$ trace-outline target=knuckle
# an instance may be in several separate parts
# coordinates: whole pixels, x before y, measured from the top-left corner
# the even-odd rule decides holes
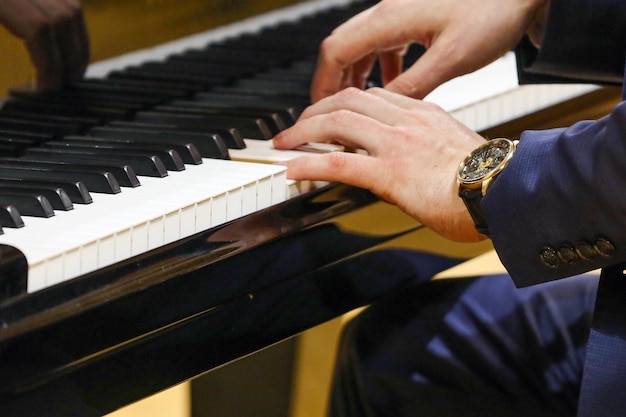
[[[399,7],[403,7],[403,4],[405,0],[383,0],[385,1],[381,1],[378,5],[378,11],[381,12],[385,12],[389,11],[393,13],[397,12],[398,8]]]
[[[334,56],[334,52],[337,48],[337,42],[339,41],[338,37],[332,34],[327,37],[320,43],[319,50],[320,56],[330,58]]]
[[[341,153],[331,153],[327,155],[327,159],[328,167],[331,172],[340,172],[344,171],[347,166],[345,155]]]
[[[414,97],[418,96],[419,92],[416,83],[412,80],[408,79],[408,77],[397,77],[393,82],[393,91],[410,97]]]
[[[350,109],[354,107],[354,104],[362,101],[367,100],[370,95],[366,91],[356,87],[346,87],[335,94],[332,98],[333,104],[337,109],[336,111],[343,109]]]
[[[336,98],[340,105],[345,105],[351,102],[359,97],[363,94],[363,90],[356,87],[351,86],[343,89],[337,93]]]
[[[354,113],[347,109],[342,108],[332,112],[328,116],[330,123],[337,125],[342,125],[349,124],[352,118]]]

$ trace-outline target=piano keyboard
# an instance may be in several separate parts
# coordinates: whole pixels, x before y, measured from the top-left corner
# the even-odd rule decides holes
[[[341,21],[367,7],[368,3],[343,0],[318,0],[303,3],[180,40],[91,65],[85,79],[55,94],[37,95],[27,91],[14,90],[0,113],[0,220],[3,231],[0,242],[21,249],[28,261],[28,292],[32,292],[75,277],[284,201],[303,189],[286,179],[285,169],[271,163],[302,155],[299,151],[274,151],[269,140],[276,132],[292,124],[308,103],[308,89],[319,42]],[[487,68],[445,84],[427,97],[476,130],[481,130],[591,91],[595,86],[517,86],[514,57],[509,54]],[[26,197],[20,191],[29,183],[39,191]]]

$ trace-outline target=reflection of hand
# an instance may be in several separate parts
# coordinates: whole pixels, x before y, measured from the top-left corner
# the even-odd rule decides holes
[[[0,22],[16,36],[24,40],[37,73],[37,86],[41,89],[52,89],[60,87],[63,83],[81,78],[85,71],[89,61],[89,40],[80,2],[76,0],[0,0]]]
[[[477,233],[467,210],[458,195],[456,175],[460,163],[469,152],[484,142],[482,137],[453,118],[438,106],[378,88],[363,90],[348,88],[334,95],[321,100],[304,111],[299,121],[292,127],[276,136],[274,143],[276,148],[290,149],[307,142],[335,142],[351,148],[366,150],[367,154],[334,152],[301,157],[287,162],[288,176],[294,179],[310,179],[341,182],[370,190],[386,201],[394,204],[425,225],[447,238],[463,241],[474,241],[485,237]]]
[[[440,84],[459,75],[471,72],[493,61],[515,46],[547,0],[521,0],[513,1],[491,0],[383,0],[378,4],[356,16],[336,29],[321,45],[317,69],[311,90],[312,100],[316,101],[349,86],[362,88],[374,62],[379,58],[385,86],[389,90],[417,98],[422,98]],[[402,55],[408,45],[415,42],[427,47],[426,53],[409,69],[402,74]]]

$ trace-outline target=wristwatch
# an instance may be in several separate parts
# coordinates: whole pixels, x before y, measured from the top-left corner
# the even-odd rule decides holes
[[[459,167],[457,179],[459,186],[459,195],[464,202],[472,218],[479,233],[489,236],[489,232],[486,220],[480,206],[480,202],[485,195],[488,188],[502,171],[508,163],[512,157],[519,141],[514,141],[504,138],[496,138],[488,141],[471,152],[461,163]]]

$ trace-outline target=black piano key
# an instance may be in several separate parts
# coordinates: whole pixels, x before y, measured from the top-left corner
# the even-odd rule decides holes
[[[17,143],[3,143],[0,139],[0,157],[15,157],[20,155],[27,146]]]
[[[32,193],[20,192],[11,192],[3,190],[0,194],[0,205],[11,205],[15,207],[22,216],[28,216],[49,218],[54,216],[54,211],[49,201],[43,195],[33,195]]]
[[[5,111],[10,114],[30,112],[61,116],[72,116],[92,119],[91,126],[103,123],[110,120],[117,119],[125,119],[130,117],[136,111],[141,108],[121,108],[110,106],[107,104],[83,102],[79,100],[55,99],[30,99],[14,98],[6,101],[4,107]]]
[[[53,134],[45,133],[38,133],[18,131],[10,130],[0,129],[0,138],[11,139],[23,139],[32,142],[36,146],[40,145],[40,144],[53,139],[55,137]]]
[[[38,134],[40,133],[51,134],[55,136],[70,135],[78,135],[89,128],[78,123],[70,122],[64,122],[44,120],[37,120],[33,117],[31,119],[0,113],[0,130],[17,130],[23,132]]]
[[[25,191],[36,195],[39,194],[45,197],[50,203],[53,209],[56,210],[68,211],[73,209],[73,204],[70,198],[63,188],[56,186],[49,186],[21,184],[6,185],[0,184],[0,194],[6,192]]]
[[[67,136],[62,138],[61,142],[69,142],[77,146],[89,146],[94,148],[138,150],[144,152],[150,152],[154,153],[162,159],[168,170],[184,170],[184,164],[192,164],[196,165],[202,163],[202,158],[196,147],[191,143],[178,144],[144,140],[128,140],[114,139],[92,136]],[[172,169],[167,165],[173,164]],[[172,159],[171,163],[168,158]]]
[[[234,110],[238,112],[247,112],[251,114],[266,114],[271,118],[275,119],[276,127],[282,130],[281,126],[289,127],[293,125],[296,121],[300,112],[293,108],[281,108],[270,103],[261,103],[257,105],[244,105],[240,104],[236,105],[230,104],[226,102],[219,103],[214,103],[198,100],[194,100],[195,105],[201,106],[205,106],[216,109],[220,109],[225,111]]]
[[[100,105],[104,103],[108,103],[112,106],[120,108],[139,108],[152,105],[163,100],[154,90],[147,88],[128,88],[115,90],[113,85],[107,89],[103,88],[99,89],[95,88],[81,87],[81,84],[70,84],[63,89],[45,93],[19,90],[11,90],[11,97],[28,99],[57,100],[72,102],[79,102],[83,104]]]
[[[60,139],[58,140],[49,142],[44,145],[44,149],[54,148],[65,149],[71,152],[81,153],[90,157],[105,157],[109,159],[122,157],[122,160],[126,160],[129,165],[135,166],[135,164],[130,162],[132,157],[148,163],[153,176],[162,176],[167,174],[166,170],[175,171],[181,171],[185,170],[185,166],[179,154],[174,150],[170,148],[163,148],[155,147],[151,149],[146,147],[128,146],[121,145],[113,146],[100,143],[82,143],[79,141]],[[159,169],[160,165],[159,160],[165,169],[165,172]],[[140,175],[148,175],[138,172],[136,172]]]
[[[89,159],[83,154],[73,154],[62,149],[38,148],[31,148],[24,152],[23,156],[16,161],[25,166],[35,166],[70,167],[73,169],[79,169],[92,170],[96,169],[110,172],[121,186],[128,187],[138,187],[140,183],[133,168],[116,160],[110,159]],[[5,157],[4,161],[8,160]]]
[[[274,86],[278,88],[273,88],[267,83],[260,83],[256,84],[250,83],[244,84],[224,86],[218,86],[211,89],[210,91],[219,93],[245,95],[259,95],[269,97],[277,97],[275,96],[296,98],[303,102],[310,102],[310,98],[309,91],[293,90],[288,88],[288,85],[283,85],[284,89],[280,89],[279,86]]]
[[[182,128],[174,124],[163,124],[152,122],[143,122],[135,121],[131,122],[123,121],[113,121],[107,126],[140,129],[156,130],[160,132],[165,133],[171,137],[187,137],[192,138],[198,135],[203,138],[200,140],[206,140],[204,135],[208,135],[217,143],[223,143],[225,146],[226,157],[221,159],[229,159],[227,149],[243,149],[246,147],[243,136],[237,128],[220,129],[216,128],[207,129],[204,127],[190,127]],[[198,148],[200,143],[194,142]]]
[[[312,74],[309,74],[308,71],[295,71],[291,68],[279,68],[275,69],[271,69],[253,75],[250,79],[255,79],[269,81],[285,81],[302,85],[310,85]]]
[[[305,82],[293,81],[282,79],[269,79],[253,77],[254,78],[244,78],[239,80],[232,85],[236,88],[251,89],[262,91],[268,91],[284,95],[295,95],[303,97],[309,97],[310,81]]]
[[[56,161],[62,162],[66,162],[68,166],[84,167],[88,168],[90,162],[95,163],[96,168],[110,171],[117,179],[119,174],[130,180],[130,182],[124,181],[126,186],[137,186],[135,175],[157,177],[161,178],[167,176],[167,170],[161,160],[156,156],[143,153],[120,152],[112,151],[105,152],[91,151],[84,149],[71,149],[63,147],[59,148],[46,146],[39,148],[33,148],[25,151],[24,157],[34,157],[34,155],[39,155],[43,158],[47,154]]]
[[[83,80],[72,83],[72,87],[86,90],[90,89],[95,90],[115,91],[119,90],[124,91],[134,88],[148,89],[158,96],[163,98],[163,100],[174,99],[181,99],[189,96],[190,90],[186,89],[183,85],[177,83],[155,82],[150,80],[132,79],[83,79]]]
[[[226,46],[209,45],[206,49],[192,49],[186,50],[179,55],[179,59],[200,62],[224,63],[244,65],[248,65],[252,68],[256,68],[259,71],[266,68],[283,66],[288,64],[294,57],[289,55],[286,51],[267,51],[247,49],[245,50],[239,50]]]
[[[187,132],[181,131],[174,126],[158,129],[152,126],[130,122],[114,122],[108,125],[96,127],[92,128],[89,132],[90,136],[137,141],[155,141],[165,143],[187,144],[191,142],[204,158],[220,159],[229,159],[228,149],[222,137],[216,134],[191,132]]]
[[[66,181],[45,179],[35,180],[30,180],[18,178],[6,178],[0,177],[0,186],[14,186],[39,187],[46,188],[48,187],[61,188],[70,199],[73,204],[89,204],[93,201],[88,189],[84,183],[79,181]]]
[[[19,228],[24,227],[24,222],[17,208],[10,204],[0,204],[0,226],[4,227],[13,228]]]
[[[180,61],[170,58],[164,61],[150,61],[142,63],[139,67],[148,70],[159,70],[164,68],[169,72],[175,71],[180,73],[197,74],[221,77],[228,81],[239,78],[254,75],[255,71],[247,65],[243,65],[203,62],[196,62],[188,60]]]
[[[311,103],[309,98],[281,96],[267,96],[260,94],[254,94],[242,92],[234,89],[229,91],[221,92],[214,91],[197,93],[194,97],[195,100],[207,101],[207,102],[218,105],[260,106],[267,105],[276,106],[292,113],[296,119],[306,107],[308,107]]]
[[[139,122],[145,123],[168,124],[180,127],[184,130],[187,129],[193,130],[202,129],[206,131],[210,131],[214,128],[224,129],[235,128],[240,131],[244,138],[259,139],[271,139],[273,136],[267,124],[261,119],[253,117],[213,116],[203,115],[181,114],[169,112],[147,111],[142,111],[135,114],[135,120]]]
[[[0,113],[0,117],[5,116],[12,118],[17,118],[36,123],[45,122],[56,123],[60,125],[67,125],[68,127],[75,126],[82,130],[98,124],[98,120],[95,118],[78,116],[74,114],[65,115],[48,114],[30,110],[26,111],[8,110],[5,111],[3,107],[3,111]]]
[[[273,32],[270,30],[266,30],[259,33],[243,35],[238,37],[211,44],[209,48],[214,49],[219,47],[243,50],[261,49],[269,52],[278,50],[282,52],[289,51],[290,54],[298,56],[309,54],[316,53],[319,47],[320,43],[328,32],[325,29],[322,36],[317,37],[307,33],[307,38],[300,36],[294,38],[287,36],[282,32]]]
[[[193,82],[188,80],[174,79],[166,74],[153,73],[149,74],[131,71],[120,70],[118,71],[113,71],[108,74],[108,79],[115,81],[123,81],[127,80],[160,82],[171,83],[175,83],[177,84],[186,90],[195,92],[207,89],[204,83]]]
[[[177,85],[170,85],[162,84],[157,86],[153,83],[142,83],[141,80],[124,82],[124,80],[106,79],[84,79],[73,83],[67,88],[71,92],[80,92],[91,95],[105,94],[105,97],[112,95],[129,98],[138,97],[142,98],[143,103],[147,104],[153,102],[163,101],[182,98],[187,96],[189,92]]]
[[[137,79],[145,79],[160,80],[168,82],[186,83],[200,86],[204,89],[214,86],[228,84],[234,80],[233,76],[228,74],[220,75],[214,75],[210,73],[204,73],[192,71],[185,71],[178,67],[163,65],[156,67],[129,67],[119,72],[115,72],[111,78],[115,79],[122,78],[122,74],[126,76],[131,76]]]
[[[0,160],[0,178],[38,180],[53,180],[67,182],[83,182],[90,192],[96,192],[108,194],[115,194],[121,192],[120,186],[114,175],[110,172],[99,169],[78,169],[66,166],[60,167],[36,167],[20,165],[19,163],[10,163]]]
[[[234,108],[230,109],[226,108],[213,107],[206,103],[202,103],[191,101],[174,101],[165,105],[156,106],[154,110],[159,112],[176,113],[205,116],[238,117],[249,117],[263,120],[269,129],[271,135],[274,136],[283,130],[287,128],[287,123],[279,113],[259,109],[255,109]]]
[[[4,137],[0,134],[0,143],[7,145],[19,145],[25,147],[39,146],[42,143],[37,140],[24,138],[14,137]]]

